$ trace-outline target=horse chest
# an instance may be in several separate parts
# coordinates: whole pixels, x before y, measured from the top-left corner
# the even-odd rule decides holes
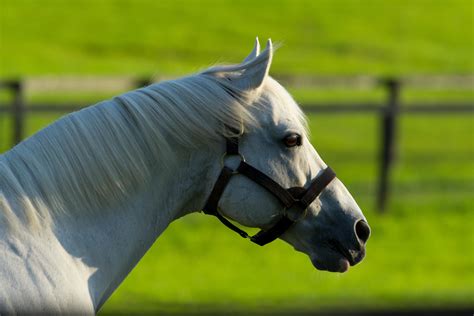
[[[93,313],[94,311],[87,286],[74,267],[67,259],[55,243],[50,240],[45,241],[40,238],[22,238],[18,235],[17,238],[1,239],[0,244],[0,311],[15,312],[28,312],[37,311],[52,312],[77,311],[83,313]]]

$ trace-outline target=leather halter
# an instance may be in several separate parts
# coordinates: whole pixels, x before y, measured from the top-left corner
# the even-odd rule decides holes
[[[285,189],[269,177],[257,169],[246,163],[244,157],[239,153],[238,142],[238,136],[231,138],[226,138],[226,151],[222,159],[222,163],[223,167],[217,179],[205,205],[202,210],[206,214],[215,216],[226,226],[237,233],[244,238],[248,238],[253,242],[261,246],[271,242],[279,237],[297,221],[305,217],[307,208],[319,195],[324,189],[336,176],[335,172],[329,167],[323,170],[322,174],[313,180],[307,189],[303,187],[294,187],[289,189]],[[297,220],[290,219],[286,214],[273,226],[267,230],[262,230],[253,236],[249,236],[246,232],[237,227],[219,213],[218,208],[218,203],[225,189],[231,178],[234,174],[241,174],[260,185],[277,198],[284,207],[285,211],[296,207],[301,214]],[[237,168],[234,170],[224,165],[225,159],[227,156],[239,156],[241,160]]]

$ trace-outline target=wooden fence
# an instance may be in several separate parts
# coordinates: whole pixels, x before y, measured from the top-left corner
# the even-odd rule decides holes
[[[363,112],[372,113],[380,117],[380,131],[379,166],[377,193],[377,206],[381,213],[385,211],[390,189],[390,172],[396,156],[398,119],[401,114],[431,114],[474,113],[474,104],[470,102],[457,103],[453,102],[431,103],[420,103],[407,105],[401,104],[400,96],[402,88],[407,86],[417,88],[469,90],[474,89],[474,76],[453,76],[412,77],[403,79],[389,78],[382,79],[365,76],[343,77],[304,77],[282,76],[276,77],[286,85],[307,88],[317,88],[334,87],[353,89],[383,87],[386,92],[386,102],[336,103],[326,104],[311,103],[302,105],[305,112],[341,113],[359,113]],[[56,104],[44,103],[26,104],[24,91],[28,88],[39,91],[61,91],[65,89],[76,91],[99,90],[103,91],[118,90],[126,90],[150,84],[150,80],[127,78],[96,78],[92,77],[83,79],[71,78],[38,78],[34,80],[6,80],[0,81],[0,89],[6,89],[12,93],[12,103],[0,106],[0,114],[11,115],[12,123],[12,133],[11,146],[18,143],[24,138],[25,118],[31,113],[66,113],[80,109],[86,105],[74,104]],[[158,81],[165,78],[154,78]]]

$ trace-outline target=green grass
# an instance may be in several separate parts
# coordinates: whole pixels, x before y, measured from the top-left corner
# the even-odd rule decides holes
[[[191,72],[216,62],[226,61],[235,62],[241,60],[250,50],[254,37],[258,35],[264,43],[269,37],[284,44],[274,61],[273,73],[345,74],[472,73],[474,69],[472,40],[473,32],[473,5],[471,0],[451,0],[448,6],[444,1],[432,0],[413,1],[409,0],[391,1],[323,0],[229,1],[216,0],[162,1],[129,0],[105,1],[82,0],[68,1],[0,0],[0,77],[39,74],[88,74],[92,73],[148,75],[166,73],[181,74]]]

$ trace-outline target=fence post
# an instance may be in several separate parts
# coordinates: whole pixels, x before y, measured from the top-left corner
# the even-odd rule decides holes
[[[21,80],[16,80],[11,82],[11,88],[13,92],[13,99],[11,111],[12,117],[13,128],[12,141],[12,147],[17,144],[23,139],[24,125],[25,119],[24,114],[25,116],[25,110],[23,90],[23,85]]]
[[[147,86],[152,84],[154,82],[150,79],[146,78],[139,78],[135,80],[134,85],[135,86],[138,88],[146,87]]]
[[[388,95],[388,102],[382,111],[381,127],[380,168],[379,181],[377,199],[377,207],[380,212],[385,212],[390,188],[390,171],[396,156],[396,142],[397,120],[399,112],[399,100],[401,84],[396,79],[390,78],[384,81],[383,83],[387,89]]]

